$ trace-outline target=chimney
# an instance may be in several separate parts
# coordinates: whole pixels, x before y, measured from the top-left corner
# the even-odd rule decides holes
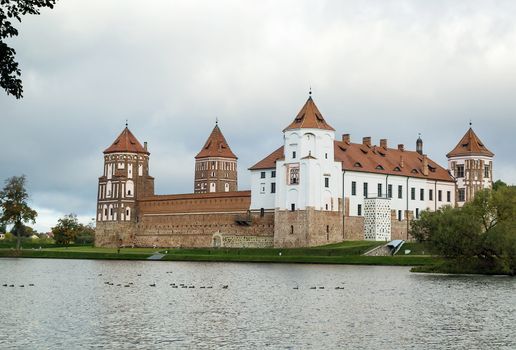
[[[380,139],[380,147],[384,147],[382,148],[387,149],[387,139]]]
[[[147,151],[147,143],[145,140],[144,145],[144,150]]]
[[[371,137],[363,137],[363,142],[362,140],[363,145],[365,145],[369,147],[371,147]]]
[[[350,142],[350,134],[343,134],[342,137],[342,141],[348,143]]]
[[[397,150],[404,151],[404,144],[398,144],[397,148],[399,149]]]
[[[422,168],[423,174],[424,176],[428,176],[429,172],[428,161],[427,155],[425,154],[423,154],[423,166],[422,164],[423,170]]]
[[[400,155],[400,168],[403,168],[404,166],[404,162],[403,155]],[[401,146],[403,146],[402,144]]]

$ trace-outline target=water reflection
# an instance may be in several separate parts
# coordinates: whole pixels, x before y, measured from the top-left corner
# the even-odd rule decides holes
[[[516,337],[512,329],[516,321],[515,280],[510,278],[411,274],[408,268],[355,266],[162,262],[13,259],[0,259],[0,285],[13,284],[18,287],[0,287],[5,301],[0,313],[2,324],[0,347],[52,349],[103,348],[211,348],[223,346],[230,349],[253,348],[352,348],[357,349],[442,348],[453,349],[476,348],[516,348]],[[196,288],[174,288],[170,284],[192,286]]]

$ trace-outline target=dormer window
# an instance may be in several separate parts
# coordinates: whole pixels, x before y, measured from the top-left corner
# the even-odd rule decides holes
[[[379,165],[377,167],[376,165],[376,170],[384,170],[383,166]]]
[[[361,168],[362,167],[361,163],[357,162],[355,162],[354,164],[354,168],[355,167]]]
[[[398,167],[396,167],[395,166],[394,171],[399,172],[402,170]]]

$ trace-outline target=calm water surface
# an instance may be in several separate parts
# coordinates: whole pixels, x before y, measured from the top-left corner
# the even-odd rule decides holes
[[[317,349],[326,348],[363,349],[516,349],[516,279],[506,277],[456,276],[411,274],[406,267],[379,267],[357,266],[168,262],[145,262],[25,259],[0,259],[0,287],[2,302],[0,310],[0,349],[114,349],[227,348]],[[182,284],[196,288],[172,288],[171,283]],[[2,287],[4,283],[16,287]]]

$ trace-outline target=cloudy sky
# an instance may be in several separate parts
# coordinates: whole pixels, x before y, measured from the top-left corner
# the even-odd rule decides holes
[[[19,26],[20,36],[8,42],[16,49],[23,74],[25,97],[21,101],[0,92],[0,179],[27,174],[32,205],[40,212],[35,228],[46,232],[62,214],[74,212],[85,222],[94,217],[98,178],[102,171],[102,151],[112,143],[128,119],[130,128],[141,142],[148,141],[151,154],[151,173],[156,179],[156,190],[159,194],[192,192],[194,156],[200,149],[218,117],[221,128],[239,159],[239,184],[241,189],[249,188],[249,175],[246,169],[282,143],[281,130],[292,120],[307,98],[309,86],[322,113],[339,134],[350,133],[353,141],[360,142],[363,136],[371,136],[376,144],[380,138],[388,138],[390,145],[401,143],[414,150],[418,133],[422,134],[426,154],[445,167],[447,154],[467,131],[469,120],[484,143],[496,154],[495,178],[516,184],[515,142],[516,120],[516,1],[341,1],[265,1],[77,0],[66,0],[39,16],[25,17]]]

